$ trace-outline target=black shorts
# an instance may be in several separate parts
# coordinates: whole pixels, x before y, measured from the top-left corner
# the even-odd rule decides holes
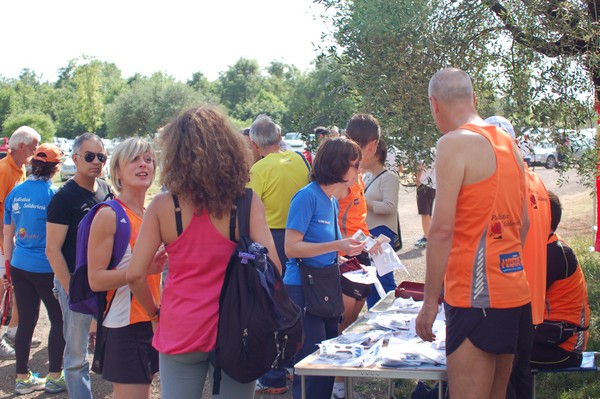
[[[468,338],[479,350],[494,354],[515,354],[518,350],[518,339],[522,328],[531,328],[532,323],[531,304],[515,308],[499,309],[463,308],[453,307],[445,303],[446,325],[446,354],[450,355]]]
[[[428,186],[421,184],[417,189],[417,206],[419,215],[432,215],[434,199],[435,199],[436,190]]]
[[[359,301],[363,300],[371,294],[372,288],[372,284],[363,284],[355,283],[351,281],[342,275],[340,278],[341,282],[342,292],[345,295],[353,298]],[[367,266],[371,265],[370,259],[368,253],[362,252],[356,257],[361,264]]]
[[[105,328],[106,334],[105,356],[102,377],[106,380],[114,383],[129,384],[151,384],[154,373],[158,372],[158,353],[152,346],[152,340],[153,336],[152,327],[150,322],[142,322],[119,328]]]

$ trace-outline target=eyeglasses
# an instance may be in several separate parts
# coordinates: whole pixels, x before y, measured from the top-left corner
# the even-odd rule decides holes
[[[96,153],[88,151],[86,151],[84,155],[84,160],[88,163],[92,163],[97,156],[99,162],[103,163],[107,161],[107,156],[105,153],[99,152],[101,153]],[[80,154],[75,154],[80,156],[82,155]]]

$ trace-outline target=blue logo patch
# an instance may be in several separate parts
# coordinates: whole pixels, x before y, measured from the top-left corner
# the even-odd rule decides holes
[[[519,271],[523,271],[523,267],[519,252],[514,252],[512,253],[504,254],[500,254],[499,259],[500,257],[500,268],[503,273],[510,273]]]

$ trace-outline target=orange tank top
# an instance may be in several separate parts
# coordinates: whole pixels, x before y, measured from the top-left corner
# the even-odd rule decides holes
[[[547,260],[546,242],[550,233],[550,223],[551,219],[549,199],[547,191],[543,183],[539,177],[525,165],[527,185],[527,195],[528,215],[530,222],[530,226],[526,241],[523,250],[523,264],[530,289],[532,312],[532,320],[534,325],[540,324],[544,319],[544,304],[546,292]]]
[[[359,176],[358,181],[353,184],[348,195],[342,199],[338,199],[339,207],[338,221],[341,232],[343,236],[351,236],[360,229],[366,234],[369,234],[368,226],[366,222],[367,208],[364,192],[364,183],[361,176]]]
[[[131,291],[127,285],[114,290],[107,291],[107,303],[111,303],[110,307],[105,317],[104,326],[115,328],[142,322],[149,322],[150,318],[135,296],[132,296]],[[127,214],[131,228],[131,233],[129,241],[129,246],[116,269],[123,269],[129,267],[130,263],[142,222],[142,218],[129,209],[123,202],[117,200]],[[147,279],[151,293],[156,303],[160,303],[160,288],[161,274],[147,275]]]
[[[510,137],[493,126],[485,127],[467,124],[460,127],[484,136],[491,143],[496,159],[496,170],[490,177],[474,184],[466,185],[461,188],[457,201],[453,241],[445,276],[445,299],[452,307],[475,308],[512,308],[522,306],[530,302],[530,294],[522,262],[520,232],[522,224],[522,212],[525,195],[524,186],[524,175],[514,153]]]
[[[589,326],[590,318],[590,311],[589,306],[586,280],[581,267],[578,262],[575,272],[566,278],[554,281],[548,288],[546,294],[546,301],[544,319],[554,321],[563,321],[577,326],[584,327]],[[586,348],[589,332],[585,330],[576,333],[566,341],[558,345],[563,349],[570,352],[582,353]],[[548,241],[549,246],[559,241],[558,244],[563,246],[564,242],[558,234],[553,234]],[[567,257],[563,252],[565,259],[565,267],[567,267],[566,261]]]

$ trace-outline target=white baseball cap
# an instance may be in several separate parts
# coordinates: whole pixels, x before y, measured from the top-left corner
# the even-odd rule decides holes
[[[485,119],[485,122],[496,126],[502,129],[508,133],[513,139],[516,139],[515,131],[511,123],[505,118],[501,116],[492,116]]]

